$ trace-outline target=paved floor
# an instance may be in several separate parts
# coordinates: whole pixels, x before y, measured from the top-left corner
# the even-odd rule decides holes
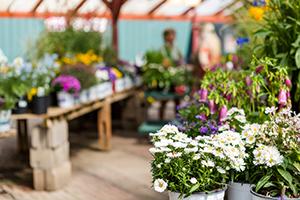
[[[54,192],[38,192],[32,190],[31,170],[28,167],[24,169],[24,162],[15,153],[15,139],[12,138],[0,141],[0,200],[163,200],[167,199],[166,194],[155,193],[151,187],[151,180],[150,167],[151,155],[147,152],[150,146],[147,142],[141,143],[131,134],[124,135],[121,130],[118,134],[114,134],[112,142],[112,150],[108,152],[102,152],[93,147],[98,144],[96,142],[95,133],[83,133],[71,134],[71,157],[73,168],[73,175],[70,184],[62,190]],[[1,191],[2,188],[10,194]]]

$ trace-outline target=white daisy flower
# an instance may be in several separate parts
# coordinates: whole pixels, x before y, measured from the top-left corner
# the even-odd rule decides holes
[[[190,180],[190,181],[192,184],[196,184],[198,182],[196,178],[194,177],[193,176]]]
[[[156,179],[154,182],[154,187],[155,191],[162,193],[163,192],[166,190],[168,185],[167,182],[166,182],[162,179]]]

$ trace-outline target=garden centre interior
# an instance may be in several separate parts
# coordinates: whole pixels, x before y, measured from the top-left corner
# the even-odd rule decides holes
[[[300,64],[300,0],[295,0],[0,0],[0,200],[253,200],[300,200]]]

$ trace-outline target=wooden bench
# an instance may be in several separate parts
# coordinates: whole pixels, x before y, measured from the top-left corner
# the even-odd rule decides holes
[[[17,121],[18,146],[21,153],[30,153],[30,164],[33,169],[33,185],[36,190],[56,190],[61,188],[68,183],[71,176],[71,165],[69,155],[68,127],[67,122],[84,115],[93,111],[98,111],[98,120],[97,118],[99,149],[102,150],[110,150],[111,148],[112,127],[111,118],[111,104],[128,98],[137,96],[139,89],[135,87],[130,89],[110,95],[103,99],[89,102],[84,104],[79,104],[69,108],[49,108],[47,114],[38,115],[32,114],[21,114],[13,115],[12,119]],[[42,123],[31,131],[31,141],[29,144],[28,129],[27,124],[29,120],[35,120],[37,119],[42,120]]]

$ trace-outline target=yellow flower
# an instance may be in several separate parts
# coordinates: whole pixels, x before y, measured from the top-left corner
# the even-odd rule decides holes
[[[0,66],[0,72],[1,74],[5,74],[9,71],[9,67],[5,66]]]
[[[112,68],[112,72],[116,75],[117,78],[122,78],[123,75],[122,74],[117,68]]]
[[[150,96],[150,97],[147,98],[147,101],[151,104],[155,102],[155,99],[154,98]]]
[[[61,59],[62,63],[70,65],[74,64],[74,60],[71,60],[73,59],[66,57],[64,57]]]
[[[248,11],[249,11],[250,16],[256,20],[259,21],[263,19],[263,16],[265,11],[265,7],[261,7],[251,6]]]
[[[31,101],[33,97],[37,94],[37,88],[31,88],[31,89],[27,95],[28,100]]]
[[[82,53],[76,54],[75,59],[76,57],[77,62],[80,62],[86,65],[91,65],[91,64],[99,62],[101,60],[99,56],[95,54],[92,50],[91,50],[86,53]]]

